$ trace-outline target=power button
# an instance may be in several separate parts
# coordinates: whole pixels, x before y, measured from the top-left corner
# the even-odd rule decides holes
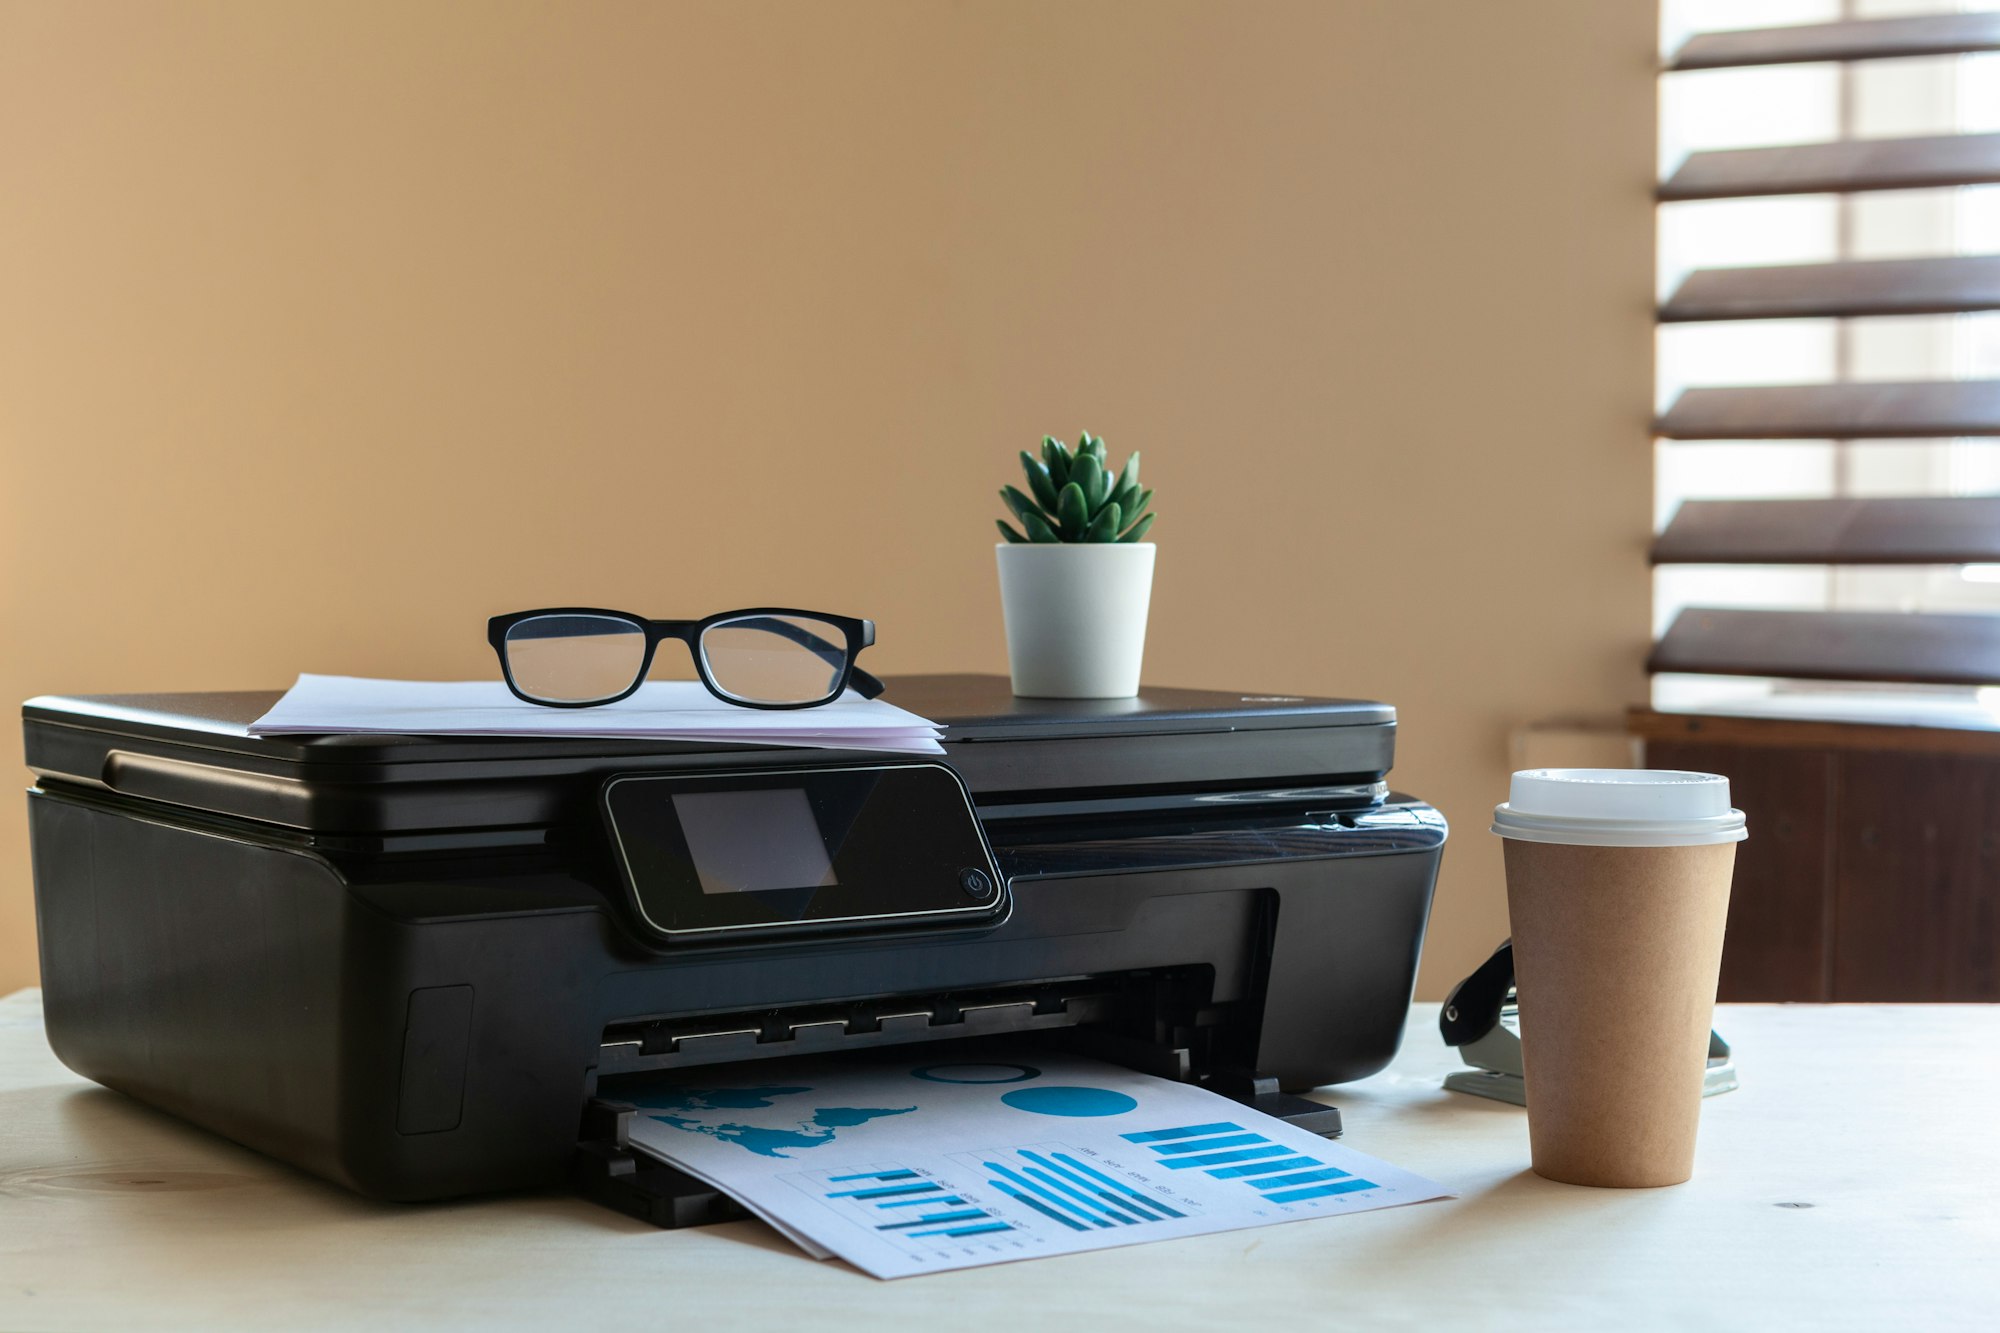
[[[959,880],[961,887],[970,898],[982,901],[989,899],[993,895],[994,887],[991,877],[981,869],[974,867],[961,870]]]

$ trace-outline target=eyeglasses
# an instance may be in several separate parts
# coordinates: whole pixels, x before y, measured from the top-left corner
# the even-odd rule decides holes
[[[576,709],[613,703],[634,693],[648,674],[659,642],[670,638],[688,645],[703,685],[726,703],[765,709],[800,709],[829,703],[851,687],[868,699],[883,693],[883,682],[855,666],[855,656],[875,641],[872,621],[779,607],[727,611],[694,621],[650,620],[623,612],[591,608],[549,608],[493,617],[487,630],[511,692],[528,703]]]

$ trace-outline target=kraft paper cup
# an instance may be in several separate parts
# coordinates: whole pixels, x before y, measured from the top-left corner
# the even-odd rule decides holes
[[[1716,775],[1654,770],[1527,770],[1513,775],[1509,802],[1497,807],[1492,828],[1504,844],[1533,1170],[1551,1180],[1588,1186],[1646,1187],[1678,1184],[1690,1178],[1735,851],[1747,832],[1742,812],[1730,808],[1727,779]]]

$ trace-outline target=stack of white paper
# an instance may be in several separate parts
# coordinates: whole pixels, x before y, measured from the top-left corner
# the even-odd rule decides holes
[[[851,692],[827,705],[799,710],[752,709],[725,703],[694,681],[645,682],[634,695],[616,703],[584,709],[548,708],[519,701],[501,682],[428,682],[303,674],[274,707],[247,728],[252,735],[349,734],[599,737],[724,742],[941,754],[941,728],[926,719],[878,699],[869,701]]]
[[[896,1277],[1357,1212],[1446,1197],[1448,1188],[1205,1091],[1075,1056],[1021,1050],[947,1056],[919,1052],[870,1060],[804,1059],[694,1070],[616,1094],[637,1107],[629,1129],[632,1144],[727,1193],[816,1258],[838,1255],[877,1277]]]

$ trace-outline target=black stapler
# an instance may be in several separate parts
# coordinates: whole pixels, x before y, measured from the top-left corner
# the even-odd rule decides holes
[[[1440,1031],[1445,1044],[1458,1049],[1471,1069],[1446,1075],[1445,1088],[1523,1106],[1527,1105],[1512,946],[1509,939],[1451,991],[1440,1013]],[[1711,1029],[1703,1093],[1705,1097],[1736,1089],[1738,1082],[1729,1044]]]

